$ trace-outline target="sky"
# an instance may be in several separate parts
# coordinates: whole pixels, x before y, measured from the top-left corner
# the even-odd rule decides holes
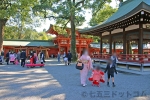
[[[50,26],[50,24],[55,24],[55,21],[54,20],[49,20],[49,19],[47,19],[42,22],[41,25],[41,26],[36,28],[37,31],[39,32],[43,31],[43,29],[45,29],[48,30]],[[92,18],[92,14],[88,12],[90,12],[90,10],[88,10],[86,11],[85,16],[87,16],[87,17],[85,17],[86,21],[83,24],[82,26],[78,27],[81,28],[81,29],[85,27],[87,27],[90,26],[88,24],[91,18]],[[117,5],[119,3],[118,0],[112,0],[112,2],[110,4],[114,9]],[[117,2],[116,1],[117,1]]]

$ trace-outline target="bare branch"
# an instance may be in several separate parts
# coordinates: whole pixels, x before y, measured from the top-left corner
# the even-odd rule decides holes
[[[76,18],[75,18],[78,24],[80,23],[78,19]]]
[[[63,29],[65,29],[65,28],[70,21],[69,19],[65,25],[64,25]]]
[[[106,2],[105,0],[99,5],[99,9],[95,12],[94,12],[92,16],[96,15],[96,14],[103,6]]]
[[[85,0],[83,0],[78,2],[77,2],[75,6],[76,7],[82,3],[84,3]]]

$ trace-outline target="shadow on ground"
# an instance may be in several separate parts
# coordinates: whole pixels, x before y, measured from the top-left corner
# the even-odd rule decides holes
[[[58,64],[56,60],[50,60],[46,62],[46,66],[43,68],[23,68],[18,65],[4,65],[0,66],[0,100],[101,100],[150,100],[150,96],[149,98],[148,95],[150,95],[150,76],[146,75],[140,75],[126,74],[120,73],[117,75],[115,75],[115,82],[116,86],[115,88],[106,86],[106,83],[100,85],[100,87],[93,87],[89,81],[87,81],[88,86],[84,87],[83,88],[80,84],[80,78],[79,71],[75,69],[75,65],[73,64],[69,66],[65,66],[64,64],[60,63]],[[90,72],[89,75],[90,77]]]

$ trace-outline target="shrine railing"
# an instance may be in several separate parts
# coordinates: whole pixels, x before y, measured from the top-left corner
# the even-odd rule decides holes
[[[150,63],[150,54],[119,54],[118,56],[117,54],[118,61],[127,62],[135,62],[143,64],[144,63]],[[109,54],[97,54],[90,56],[94,59],[97,59],[106,60],[110,59],[111,55]]]

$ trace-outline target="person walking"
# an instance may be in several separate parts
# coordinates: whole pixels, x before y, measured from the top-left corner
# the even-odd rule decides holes
[[[16,52],[12,53],[14,54],[15,58],[17,58],[17,53]]]
[[[80,76],[81,84],[84,88],[86,85],[87,76],[90,69],[91,71],[93,68],[92,61],[89,55],[87,50],[85,49],[83,52],[83,53],[79,59],[79,62],[82,62],[84,64],[84,68],[80,71]]]
[[[34,50],[33,55],[33,59],[34,57],[33,63],[36,64],[38,57],[37,58],[37,54]]]
[[[109,58],[108,63],[104,72],[106,73],[107,71],[107,75],[108,79],[107,82],[107,86],[110,87],[109,84],[110,76],[112,79],[112,86],[115,87],[114,80],[114,73],[118,74],[116,73],[118,73],[116,69],[115,65],[112,59],[110,59]]]
[[[40,55],[41,63],[42,65],[45,61],[45,57],[43,52],[41,51]]]
[[[21,61],[21,66],[24,67],[26,58],[26,52],[23,50],[20,55]]]
[[[60,59],[61,55],[59,51],[57,56],[58,60],[59,64],[60,63]]]
[[[71,64],[72,54],[69,50],[67,55],[68,61],[68,65],[70,65]]]
[[[18,63],[20,63],[20,51],[18,51],[17,56]]]
[[[9,61],[10,57],[9,59],[10,52],[9,52],[7,53],[6,54],[6,59],[7,65],[9,65]]]
[[[34,56],[34,55],[33,51],[30,51],[30,58]]]
[[[4,63],[4,51],[2,49],[1,53],[2,63]]]
[[[41,50],[38,54],[38,61],[41,62],[40,56],[41,52]]]
[[[64,54],[62,56],[62,63],[64,63],[64,58],[67,56],[65,51]]]
[[[118,61],[116,53],[113,53],[113,54],[110,59],[111,59],[113,64],[116,66],[116,65]]]

